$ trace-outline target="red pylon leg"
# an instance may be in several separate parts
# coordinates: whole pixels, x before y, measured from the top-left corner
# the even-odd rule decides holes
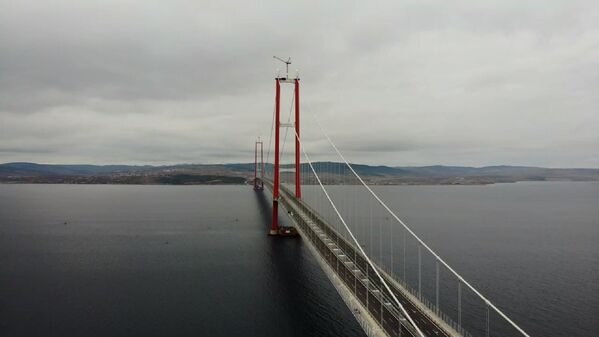
[[[273,213],[272,224],[270,232],[270,235],[274,235],[278,234],[279,227],[278,220],[278,209],[279,187],[279,162],[280,152],[279,148],[280,128],[280,83],[278,78],[276,81],[275,114],[275,138],[274,161],[274,170],[273,193]]]
[[[263,143],[261,140],[260,145],[260,156],[261,168],[260,175],[261,181],[260,188],[263,189],[264,187],[264,173],[265,167],[263,155]]]
[[[255,142],[255,158],[254,175],[254,190],[257,190],[258,186],[257,179],[257,169],[258,165],[257,156],[258,146],[258,142]]]
[[[300,105],[299,101],[300,97],[299,92],[299,79],[295,79],[295,131],[296,135],[295,140],[295,180],[296,186],[295,190],[296,198],[301,199],[301,178],[300,174],[301,170],[300,155]]]

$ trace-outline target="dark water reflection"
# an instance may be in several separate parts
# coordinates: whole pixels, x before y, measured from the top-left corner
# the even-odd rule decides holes
[[[274,240],[266,235],[271,210],[268,201],[246,186],[218,187],[29,185],[11,186],[0,185],[0,335],[5,336],[338,336],[362,336],[362,331],[300,240]]]
[[[246,186],[109,186],[58,185],[0,185],[0,336],[163,336],[168,335],[191,336],[363,336],[361,330],[301,240],[274,240],[266,235],[271,216],[270,199]],[[380,187],[376,190],[435,249],[534,336],[596,336],[599,324],[599,183],[527,183],[486,186],[451,187],[443,186]],[[348,194],[348,187],[331,187],[333,196]],[[453,292],[443,298],[452,301]]]

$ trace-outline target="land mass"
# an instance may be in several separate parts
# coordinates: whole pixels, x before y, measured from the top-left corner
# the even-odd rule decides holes
[[[200,164],[184,164],[163,166],[105,165],[58,165],[19,162],[0,164],[0,183],[108,184],[158,184],[181,185],[216,184],[247,184],[253,177],[254,167],[253,163],[204,165]],[[524,181],[599,181],[599,169],[571,168],[548,168],[517,166],[498,166],[476,167],[445,166],[399,167],[352,164],[357,173],[370,184],[385,185],[427,184],[432,185],[466,185],[502,183]],[[312,164],[317,173],[329,183],[342,184],[355,183],[355,180],[349,180],[343,176],[339,170],[339,163],[331,162],[317,162]],[[282,179],[292,181],[294,173],[286,171],[282,173]],[[289,164],[284,168],[292,168]],[[303,169],[307,169],[304,163]]]

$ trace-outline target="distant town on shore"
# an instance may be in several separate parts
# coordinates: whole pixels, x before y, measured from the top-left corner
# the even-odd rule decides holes
[[[78,184],[136,184],[149,185],[154,184],[177,185],[232,184],[244,184],[253,179],[254,163],[226,164],[184,164],[163,166],[105,165],[66,165],[40,164],[20,162],[0,164],[0,183]],[[599,181],[599,169],[571,168],[548,168],[517,166],[489,166],[485,167],[437,166],[405,167],[377,166],[358,164],[352,164],[353,168],[370,184],[379,185],[477,185],[526,181]],[[347,179],[342,179],[335,171],[339,163],[325,162],[312,163],[317,173],[327,176],[327,181],[338,184],[348,184]],[[291,172],[285,172],[282,179],[292,181]]]

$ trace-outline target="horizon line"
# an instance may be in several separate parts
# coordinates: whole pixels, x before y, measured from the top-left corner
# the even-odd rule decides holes
[[[164,164],[109,164],[73,163],[44,163],[20,161],[16,161],[14,162],[8,162],[0,163],[0,165],[21,164],[46,165],[49,166],[120,166],[145,167],[164,167],[189,165],[212,166],[235,165],[253,165],[253,162],[241,162],[219,163],[186,163]],[[374,167],[405,168],[441,167],[451,167],[472,168],[476,169],[494,167],[514,167],[527,168],[550,169],[584,169],[599,170],[599,167],[558,167],[542,166],[528,165],[506,164],[485,165],[479,166],[455,165],[440,164],[418,165],[399,165],[377,164],[368,164],[356,162],[350,162],[351,165],[362,165]],[[341,163],[343,162],[329,161],[314,161],[313,163]],[[273,163],[264,163],[268,165]],[[293,162],[288,163],[293,165]],[[286,163],[281,165],[288,165]],[[302,164],[307,164],[303,162]]]

